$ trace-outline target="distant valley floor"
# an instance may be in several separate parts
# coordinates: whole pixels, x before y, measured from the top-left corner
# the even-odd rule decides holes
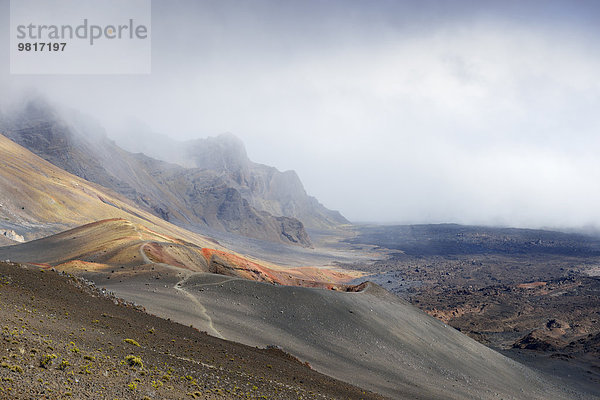
[[[599,240],[593,237],[544,231],[472,227],[453,225],[423,225],[419,226],[361,227],[356,238],[348,240],[353,244],[378,246],[389,251],[389,258],[368,263],[349,263],[342,266],[371,273],[369,279],[482,343],[518,361],[572,381],[596,396],[600,396],[600,315]]]

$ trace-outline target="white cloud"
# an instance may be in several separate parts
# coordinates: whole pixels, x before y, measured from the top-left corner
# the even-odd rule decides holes
[[[393,17],[327,14],[310,20],[305,14],[290,22],[292,10],[275,17],[263,9],[221,13],[172,11],[153,16],[153,74],[149,77],[39,77],[26,81],[10,77],[12,84],[36,86],[62,102],[85,110],[114,127],[124,116],[138,117],[158,132],[182,138],[230,131],[243,139],[253,160],[286,169],[297,169],[309,192],[354,220],[492,223],[523,226],[577,226],[600,223],[598,175],[600,168],[600,123],[596,115],[600,105],[600,56],[597,35],[576,24],[528,23],[503,17],[472,15],[437,24],[418,17],[413,24],[405,14],[395,25]]]

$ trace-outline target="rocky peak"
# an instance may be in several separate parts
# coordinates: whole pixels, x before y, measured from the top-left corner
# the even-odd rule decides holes
[[[292,170],[282,172],[273,167],[253,162],[248,158],[243,142],[232,134],[227,133],[217,136],[188,142],[185,153],[191,164],[203,169],[217,171],[223,174],[229,185],[237,189],[250,205],[258,210],[265,211],[276,216],[283,216],[300,219],[305,227],[317,229],[331,229],[348,222],[341,214],[327,209],[307,194],[297,173]]]
[[[242,141],[234,135],[229,133],[225,133],[214,137],[209,137],[205,139],[198,139],[188,142],[187,150],[188,156],[193,159],[196,167],[204,169],[209,169],[218,171],[235,172],[241,170],[247,170],[250,162],[247,155],[245,147]]]

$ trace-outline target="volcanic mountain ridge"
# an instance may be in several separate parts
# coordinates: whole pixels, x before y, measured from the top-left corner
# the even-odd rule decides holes
[[[122,149],[106,137],[103,129],[89,119],[78,114],[65,117],[45,101],[39,99],[28,102],[25,106],[0,116],[0,129],[6,136],[53,164],[75,175],[113,190],[134,201],[137,206],[177,225],[200,232],[207,228],[264,240],[309,247],[312,243],[305,229],[305,224],[322,229],[333,229],[347,222],[339,213],[328,210],[306,194],[295,172],[281,173],[274,168],[252,163],[248,160],[242,143],[227,136],[181,145],[172,142],[169,147],[180,154],[179,159],[194,158],[194,168],[188,168],[152,158],[140,153],[134,154]],[[216,160],[234,160],[225,164]],[[142,143],[148,139],[139,138]]]

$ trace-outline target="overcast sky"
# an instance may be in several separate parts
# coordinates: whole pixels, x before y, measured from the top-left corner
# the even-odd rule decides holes
[[[25,87],[33,87],[61,104],[80,109],[102,121],[111,135],[129,116],[145,123],[155,132],[182,139],[232,132],[243,140],[253,161],[297,171],[309,193],[354,221],[401,222],[451,222],[507,225],[525,227],[569,227],[600,226],[600,5],[593,1],[352,1],[152,1],[152,75],[117,76],[9,76],[8,59],[3,59],[0,79],[5,99]],[[3,57],[7,57],[8,1],[0,0]]]

